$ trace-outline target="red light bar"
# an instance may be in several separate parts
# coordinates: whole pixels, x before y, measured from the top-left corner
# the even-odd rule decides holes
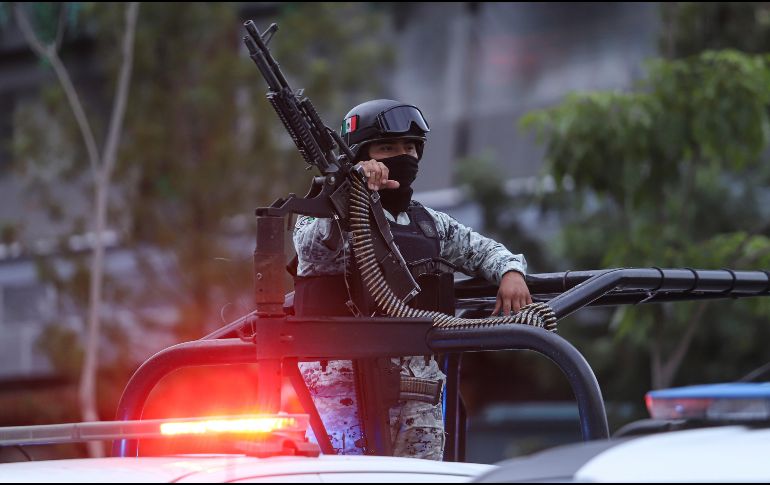
[[[288,431],[299,431],[295,417],[255,417],[253,418],[234,418],[195,420],[178,422],[168,422],[160,424],[160,433],[165,436],[184,435],[197,435],[215,433],[254,434],[264,434],[279,430]]]
[[[308,428],[309,416],[304,414],[285,415],[252,415],[144,420],[128,421],[111,421],[11,427],[0,428],[0,446],[66,443],[103,440],[147,438],[172,438],[183,435],[220,434],[254,435],[258,437],[270,436],[270,432],[295,433],[304,434]]]

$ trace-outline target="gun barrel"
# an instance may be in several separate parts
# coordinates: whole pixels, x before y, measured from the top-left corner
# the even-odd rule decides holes
[[[350,152],[338,136],[324,124],[310,100],[302,95],[302,91],[295,93],[288,84],[278,64],[272,56],[266,44],[277,29],[276,23],[270,26],[263,36],[252,20],[248,20],[243,24],[249,34],[243,38],[250,55],[268,84],[269,90],[267,97],[304,159],[310,165],[316,166],[322,173],[336,172],[340,168],[340,161],[334,153],[335,147],[339,148],[348,160],[351,160]]]
[[[245,44],[247,47],[250,53],[250,55],[254,55],[258,53],[258,49],[256,45],[253,40],[249,36],[245,36],[243,39]]]
[[[258,49],[263,55],[270,70],[282,88],[289,88],[289,84],[282,73],[278,64],[272,56],[269,50],[265,44],[258,29],[253,21],[249,20],[244,25],[251,38],[255,43]]]
[[[249,37],[244,37],[244,42],[249,50],[251,59],[252,59],[265,79],[271,91],[276,92],[281,89],[280,83],[268,65],[262,52],[258,49],[253,40]]]
[[[254,37],[260,37],[259,31],[258,30],[253,20],[249,20],[244,23],[244,25],[249,34]]]

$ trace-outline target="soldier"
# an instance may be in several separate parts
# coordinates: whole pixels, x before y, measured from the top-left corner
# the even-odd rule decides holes
[[[390,100],[373,100],[354,107],[344,119],[341,133],[367,176],[369,189],[378,191],[393,235],[405,261],[413,268],[430,262],[437,271],[418,280],[422,291],[412,303],[415,307],[454,314],[453,280],[451,271],[455,266],[468,275],[481,276],[500,285],[493,314],[511,314],[532,301],[525,281],[526,261],[523,255],[514,255],[499,243],[484,237],[445,214],[420,205],[411,199],[429,127],[420,110],[413,106]],[[297,221],[293,238],[298,258],[297,276],[295,280],[295,311],[300,315],[351,316],[351,301],[361,288],[351,276],[352,256],[349,244],[350,236],[331,220],[300,216]],[[393,360],[401,366],[402,386],[413,382],[432,385],[437,392],[400,402],[389,411],[394,455],[441,460],[443,455],[444,431],[440,392],[446,377],[433,357],[416,356]],[[351,361],[332,361],[327,364],[305,363],[301,365],[303,375],[337,451],[343,454],[361,454],[363,450],[356,400],[353,367]]]

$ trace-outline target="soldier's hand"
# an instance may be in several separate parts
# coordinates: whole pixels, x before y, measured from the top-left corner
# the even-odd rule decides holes
[[[502,311],[504,316],[510,315],[512,310],[515,314],[525,305],[532,303],[532,299],[525,281],[523,275],[515,271],[510,271],[504,274],[499,287],[495,309],[492,313],[492,316],[498,315]]]
[[[397,181],[388,179],[388,169],[384,164],[373,159],[360,162],[357,165],[362,167],[367,178],[367,185],[370,190],[391,189],[397,188],[401,185]]]

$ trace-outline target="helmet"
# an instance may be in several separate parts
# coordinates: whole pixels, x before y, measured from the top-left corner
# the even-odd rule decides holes
[[[350,110],[343,121],[340,134],[343,139],[349,146],[355,157],[356,162],[367,156],[365,151],[360,150],[369,143],[386,139],[401,138],[411,139],[417,142],[418,158],[421,158],[427,134],[430,130],[427,122],[417,107],[392,100],[380,99],[366,102],[359,105]]]

